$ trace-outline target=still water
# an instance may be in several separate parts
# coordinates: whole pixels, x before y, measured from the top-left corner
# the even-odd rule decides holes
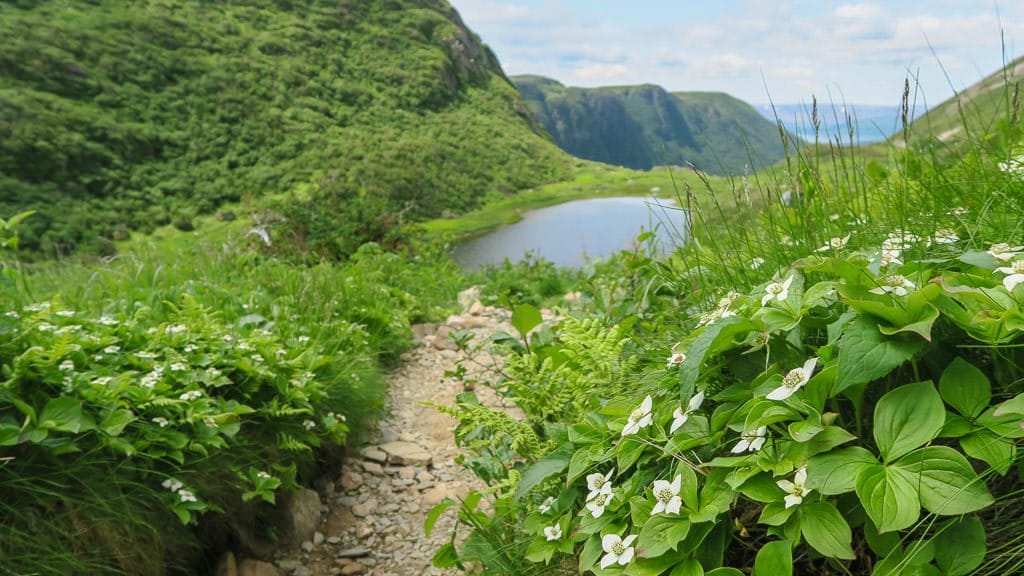
[[[563,267],[580,267],[589,259],[605,257],[632,246],[638,234],[644,231],[655,230],[657,244],[661,251],[670,250],[672,246],[680,244],[684,235],[684,212],[675,206],[673,200],[626,197],[579,200],[526,212],[519,222],[500,228],[486,235],[471,239],[456,247],[453,255],[456,261],[467,267],[477,267],[488,264],[498,264],[507,258],[513,261],[521,259],[528,251]]]

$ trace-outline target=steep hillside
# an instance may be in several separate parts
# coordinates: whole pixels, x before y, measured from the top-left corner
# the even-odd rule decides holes
[[[245,3],[172,0],[157,2],[25,0],[0,4],[0,162],[0,215],[34,208],[41,213],[24,224],[24,247],[50,254],[83,249],[106,250],[111,239],[171,222],[187,229],[194,214],[214,211],[227,202],[271,199],[287,219],[291,236],[328,253],[345,254],[361,240],[383,239],[396,222],[471,208],[487,193],[505,193],[567,176],[569,158],[540,133],[514,86],[503,75],[497,60],[444,0],[253,0]]]
[[[911,140],[936,139],[942,142],[954,143],[970,140],[972,136],[991,132],[1000,122],[1005,123],[1020,116],[1023,95],[1016,92],[1024,88],[1020,83],[1024,78],[1024,56],[1014,60],[1007,65],[960,92],[955,96],[929,109],[928,113],[915,120],[910,127]],[[892,138],[898,143],[903,141],[903,135],[899,132]],[[1012,111],[1016,104],[1018,111]]]
[[[723,93],[691,92],[670,93],[656,85],[591,88],[567,87],[552,79],[536,76],[514,76],[513,79],[536,116],[561,147],[572,154],[583,158],[640,169],[648,169],[655,165],[691,163],[712,174],[733,174],[742,172],[748,165],[757,168],[776,162],[783,157],[783,148],[777,127],[765,119],[746,103]]]

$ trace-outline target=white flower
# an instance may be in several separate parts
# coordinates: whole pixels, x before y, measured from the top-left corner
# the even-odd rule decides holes
[[[238,343],[237,348],[240,350],[247,351],[251,351],[254,349],[252,345],[248,342],[244,341],[242,341]]]
[[[165,335],[174,335],[182,333],[187,331],[188,327],[180,324],[174,324],[168,325],[165,329]]]
[[[218,368],[214,367],[210,367],[206,369],[206,373],[211,377],[218,377],[222,375],[222,373]]]
[[[546,541],[554,541],[558,540],[562,538],[562,530],[560,525],[557,524],[544,528],[543,532],[546,537]]]
[[[935,231],[932,242],[936,244],[953,244],[959,241],[959,237],[956,232],[950,229],[943,229]]]
[[[751,268],[755,270],[760,268],[761,266],[765,264],[766,260],[761,257],[754,257],[751,261]]]
[[[202,392],[197,390],[192,391],[188,391],[180,395],[179,399],[183,400],[188,401],[200,398],[202,396]]]
[[[57,315],[61,317],[72,317],[75,315],[75,311],[71,310],[60,310],[56,312],[56,316]]]
[[[801,503],[803,499],[810,491],[805,485],[807,478],[806,465],[796,470],[793,481],[785,480],[778,481],[777,485],[784,491],[788,493],[785,497],[785,508],[789,508]]]
[[[51,306],[50,302],[39,302],[26,306],[24,310],[31,312],[38,312],[44,310],[48,310]]]
[[[98,319],[98,323],[103,325],[110,326],[117,325],[118,321],[112,317],[104,315]]]
[[[1000,260],[1005,262],[1010,260],[1015,256],[1019,254],[1024,250],[1024,246],[1016,246],[1012,247],[1006,243],[999,243],[991,245],[991,246],[987,253]]]
[[[169,478],[163,481],[161,485],[171,491],[176,492],[183,487],[183,483],[175,479]]]
[[[673,421],[670,427],[670,434],[674,434],[679,428],[685,424],[691,414],[701,407],[705,396],[703,391],[697,393],[691,398],[685,411],[681,407],[676,409],[673,414]]]
[[[957,207],[952,209],[948,214],[956,216],[961,216],[965,215],[969,213],[968,209],[964,207]]]
[[[775,282],[768,284],[765,288],[766,295],[761,299],[761,305],[764,306],[768,304],[772,299],[776,299],[781,302],[786,300],[788,296],[788,290],[793,280],[794,276],[790,276],[782,283]]]
[[[587,498],[589,501],[601,493],[611,494],[611,479],[614,473],[614,468],[606,474],[596,473],[589,474],[587,477],[587,484],[590,491]]]
[[[62,362],[59,366],[59,370],[64,371],[69,371],[74,370],[75,366],[74,362],[68,358]]]
[[[672,352],[668,358],[666,364],[668,368],[678,365],[685,361],[686,357],[685,353],[679,352]]]
[[[682,502],[681,498],[679,494],[681,489],[681,475],[678,475],[670,482],[659,480],[654,481],[652,491],[657,501],[652,511],[652,516],[663,512],[667,514],[679,514]]]
[[[253,354],[251,357],[252,360],[257,363],[261,363],[264,362],[264,358],[262,355],[258,354]]]
[[[538,506],[538,511],[543,514],[547,514],[551,510],[552,506],[556,503],[556,499],[553,497],[548,497],[542,504]]]
[[[886,277],[881,280],[881,285],[868,291],[871,293],[882,295],[881,294],[891,293],[897,296],[904,296],[908,294],[907,288],[914,289],[915,285],[905,277],[899,274],[894,274]]]
[[[108,375],[103,377],[97,378],[92,381],[92,383],[97,385],[104,386],[110,383],[114,379]]]
[[[157,424],[162,428],[168,426],[170,423],[166,418],[162,417],[155,417],[151,419],[152,422]]]
[[[78,325],[65,325],[55,330],[55,334],[62,335],[70,333],[79,331],[82,327]]]
[[[766,442],[766,437],[767,429],[765,425],[752,432],[744,431],[741,435],[741,440],[732,448],[731,452],[736,454],[748,451],[754,452],[760,450]]]
[[[310,337],[306,335],[301,335],[296,338],[296,339],[298,343],[307,343],[310,339]]]
[[[193,492],[188,490],[182,489],[178,491],[181,502],[195,502],[197,501],[196,497]]]
[[[21,315],[17,312],[12,310],[10,311],[5,312],[5,316],[6,316],[13,319],[19,319]]]
[[[141,380],[140,385],[145,388],[151,389],[154,388],[157,383],[159,383],[163,376],[162,369],[154,369],[153,371],[145,375]]]
[[[272,476],[268,473],[264,471],[260,471],[257,473],[257,477],[261,479],[270,479]]]
[[[1002,267],[996,268],[996,271],[1007,275],[1003,280],[1004,287],[1009,291],[1013,291],[1016,285],[1024,282],[1024,260],[1017,260],[1012,263],[1011,267]]]
[[[53,325],[45,322],[38,324],[36,328],[40,331],[45,332],[49,332],[54,330],[55,328]]]
[[[837,250],[844,248],[849,240],[850,236],[849,234],[844,237],[834,237],[830,238],[827,244],[816,249],[816,252],[823,252]]]
[[[198,350],[198,346],[192,343],[188,343],[182,350],[186,353],[190,353],[195,351]]]
[[[903,261],[899,257],[901,253],[899,250],[888,250],[882,249],[880,257],[880,263],[884,266],[892,264],[902,265]]]
[[[635,535],[629,535],[623,540],[618,535],[612,534],[608,534],[603,537],[602,542],[602,548],[607,554],[601,559],[600,566],[603,570],[616,563],[622,566],[627,565],[632,559],[634,555],[634,549],[631,545],[637,536]]]
[[[115,345],[111,345],[104,348],[103,352],[107,354],[115,354],[119,352],[120,351],[120,347]]]
[[[311,430],[316,427],[316,423],[314,421],[307,419],[308,420],[304,420],[302,424],[304,428],[308,429],[306,430]]]
[[[144,351],[139,351],[134,354],[139,358],[144,359],[154,359],[158,356],[155,352],[148,351],[142,350]]]
[[[784,377],[780,386],[768,394],[766,398],[770,400],[783,400],[790,397],[798,390],[806,384],[812,375],[818,359],[818,357],[807,360],[803,366],[790,370],[788,374]]]
[[[175,362],[170,365],[170,370],[174,372],[188,371],[188,366],[180,362]]]
[[[651,424],[652,420],[651,409],[652,411],[652,400],[650,395],[647,395],[640,405],[629,415],[628,420],[622,431],[622,436],[630,435],[639,432],[639,430]]]
[[[593,497],[593,499],[588,500],[585,507],[590,510],[594,518],[599,518],[603,513],[607,504],[613,499],[613,494],[611,493],[610,484],[608,484],[608,493],[602,492]]]

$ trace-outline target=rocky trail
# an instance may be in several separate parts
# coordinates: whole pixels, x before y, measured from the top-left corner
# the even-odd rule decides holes
[[[454,330],[465,329],[473,335],[471,343],[479,345],[500,329],[513,334],[508,311],[482,306],[471,289],[459,295],[465,311],[440,325],[414,325],[417,347],[407,353],[400,368],[389,376],[390,396],[388,413],[371,436],[371,441],[345,462],[339,477],[322,482],[318,491],[306,490],[290,500],[288,514],[294,548],[278,554],[272,562],[247,559],[235,560],[230,554],[221,561],[217,576],[315,576],[340,575],[393,576],[437,576],[459,573],[432,567],[433,553],[450,539],[456,518],[453,508],[441,516],[428,539],[422,526],[429,510],[446,497],[457,499],[483,484],[455,461],[460,452],[452,435],[458,421],[423,403],[454,405],[456,395],[464,391],[462,380],[445,377],[463,354],[448,337]],[[500,359],[487,353],[476,353],[473,362],[465,362],[469,378],[497,367]],[[483,404],[497,405],[500,399],[488,388],[475,389]]]

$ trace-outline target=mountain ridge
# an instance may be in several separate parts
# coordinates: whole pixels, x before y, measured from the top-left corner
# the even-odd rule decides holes
[[[638,169],[649,169],[655,165],[692,163],[700,169],[713,174],[734,174],[767,166],[783,158],[784,152],[778,128],[764,118],[749,104],[722,92],[670,92],[653,83],[587,88],[566,86],[554,79],[536,75],[518,75],[511,77],[533,112],[562,149],[578,157]]]

